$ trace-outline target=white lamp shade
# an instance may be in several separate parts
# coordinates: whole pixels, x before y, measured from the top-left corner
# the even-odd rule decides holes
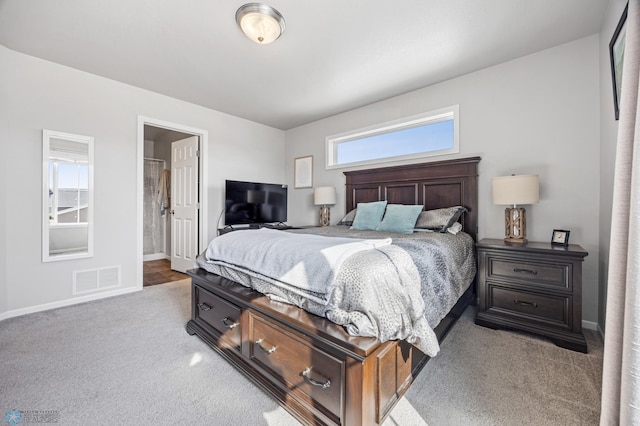
[[[336,191],[335,187],[317,187],[314,192],[314,205],[334,205],[336,202]]]
[[[539,175],[513,175],[511,176],[494,177],[492,180],[492,192],[493,204],[500,205],[525,205],[538,203],[539,199]]]

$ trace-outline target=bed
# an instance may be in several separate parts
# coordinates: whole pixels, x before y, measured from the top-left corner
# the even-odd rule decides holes
[[[192,318],[187,325],[187,332],[197,335],[263,389],[273,396],[282,406],[304,424],[331,424],[342,425],[381,424],[429,359],[430,347],[420,343],[421,334],[411,333],[392,339],[352,335],[347,332],[348,327],[332,322],[304,304],[281,302],[234,281],[236,275],[220,272],[228,277],[207,271],[206,265],[200,263],[200,267],[188,272],[192,279]],[[475,242],[477,230],[477,167],[479,157],[346,172],[347,211],[351,211],[360,203],[384,201],[390,204],[421,205],[427,210],[463,205],[467,209],[459,219],[464,235]],[[448,312],[430,327],[437,340],[442,340],[453,324],[470,302],[475,301],[475,279]],[[299,234],[320,233],[343,235],[348,226],[292,231]],[[262,231],[241,231],[233,234],[257,234]],[[385,254],[386,247],[375,249]]]

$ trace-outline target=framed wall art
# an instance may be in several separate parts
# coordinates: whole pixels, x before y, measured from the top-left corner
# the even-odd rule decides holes
[[[313,184],[313,156],[307,156],[305,157],[299,157],[294,160],[294,188],[311,188]]]
[[[628,10],[628,4],[627,4],[619,21],[609,45],[609,49],[611,66],[614,103],[615,120],[619,120],[619,109],[621,98],[622,71],[623,69],[624,55],[626,32],[626,21]]]

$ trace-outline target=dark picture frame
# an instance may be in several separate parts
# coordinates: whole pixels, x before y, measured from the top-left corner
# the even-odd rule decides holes
[[[628,11],[628,3],[627,3],[610,42],[609,45],[610,60],[612,76],[612,81],[614,101],[615,120],[619,120],[619,109],[621,96],[622,73],[624,58],[624,53],[626,37],[626,22]]]
[[[569,238],[570,232],[569,230],[554,229],[552,235],[551,240],[551,244],[554,245],[564,246],[568,246],[569,242]]]

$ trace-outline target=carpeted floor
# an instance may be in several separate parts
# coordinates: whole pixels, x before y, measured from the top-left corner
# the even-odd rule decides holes
[[[185,333],[184,326],[190,315],[190,285],[188,279],[164,285],[148,287],[141,292],[0,321],[0,419],[18,409],[24,422],[36,415],[48,415],[62,425],[293,425],[299,424],[268,396],[253,385],[198,338]],[[497,331],[477,326],[473,323],[474,307],[469,307],[442,345],[441,353],[429,362],[416,381],[388,418],[384,425],[585,425],[598,423],[601,384],[602,342],[595,333],[587,331],[589,354],[581,354],[556,347],[546,340],[515,332]]]

